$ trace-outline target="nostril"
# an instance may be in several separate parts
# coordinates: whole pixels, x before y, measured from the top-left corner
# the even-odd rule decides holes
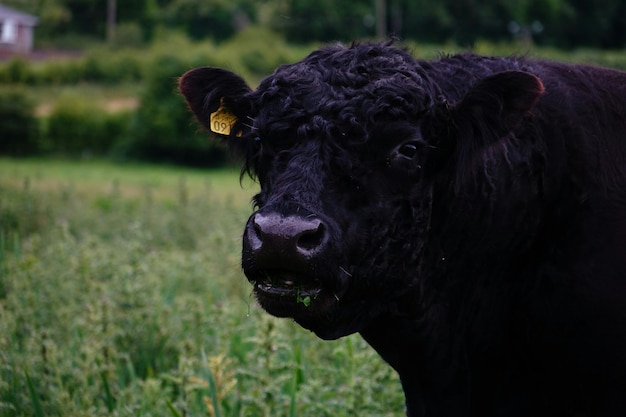
[[[258,222],[256,216],[253,220],[252,225],[254,233],[255,236],[260,240],[262,240],[262,237],[263,233],[261,225]]]
[[[254,216],[248,224],[246,230],[244,237],[244,242],[248,244],[251,249],[257,251],[263,246],[264,235],[262,222],[257,221],[259,220],[257,216]]]
[[[296,244],[299,249],[309,252],[319,248],[323,245],[325,239],[326,233],[326,227],[322,222],[318,222],[316,227],[303,231],[299,237]]]

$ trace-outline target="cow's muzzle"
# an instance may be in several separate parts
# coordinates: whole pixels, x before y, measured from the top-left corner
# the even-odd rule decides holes
[[[258,212],[253,215],[248,224],[245,237],[248,241],[250,249],[257,258],[257,262],[266,263],[270,266],[287,261],[301,267],[300,263],[306,263],[323,251],[328,241],[327,227],[321,220],[313,215],[303,217],[295,215],[283,216],[274,212],[267,214]]]
[[[242,264],[247,277],[253,283],[257,297],[264,308],[274,315],[294,315],[293,308],[299,308],[303,304],[308,307],[335,293],[329,272],[331,238],[329,227],[322,219],[311,213],[283,215],[275,211],[265,211],[261,210],[251,216],[246,226],[243,241],[243,255]]]

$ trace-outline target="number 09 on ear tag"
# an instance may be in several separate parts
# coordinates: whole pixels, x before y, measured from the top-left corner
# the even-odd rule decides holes
[[[237,120],[236,116],[227,110],[221,105],[215,113],[211,113],[209,123],[210,121],[210,129],[213,133],[229,136],[232,128]],[[241,137],[241,131],[236,135]]]

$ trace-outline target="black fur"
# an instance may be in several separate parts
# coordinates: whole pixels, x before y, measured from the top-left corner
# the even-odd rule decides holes
[[[261,192],[254,198],[258,211],[249,219],[244,237],[243,268],[254,285],[261,305],[274,315],[290,317],[323,338],[334,339],[358,331],[399,374],[406,394],[408,416],[577,416],[602,417],[626,415],[626,73],[608,69],[515,58],[490,58],[465,53],[428,62],[416,60],[404,51],[385,43],[324,47],[297,64],[281,66],[253,92],[236,74],[213,68],[193,70],[181,77],[181,89],[199,120],[205,124],[220,102],[238,117],[237,125],[226,142],[243,160],[245,170],[260,180]],[[310,300],[292,297],[294,281]],[[301,235],[305,237],[293,253],[283,251]],[[279,229],[283,220],[291,230]]]

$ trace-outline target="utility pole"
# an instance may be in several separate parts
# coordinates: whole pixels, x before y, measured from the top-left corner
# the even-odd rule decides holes
[[[116,15],[117,13],[116,0],[107,0],[107,31],[106,35],[108,43],[113,43],[115,39],[116,25]]]
[[[387,7],[386,0],[375,0],[376,26],[376,35],[379,40],[385,40],[387,37]]]

